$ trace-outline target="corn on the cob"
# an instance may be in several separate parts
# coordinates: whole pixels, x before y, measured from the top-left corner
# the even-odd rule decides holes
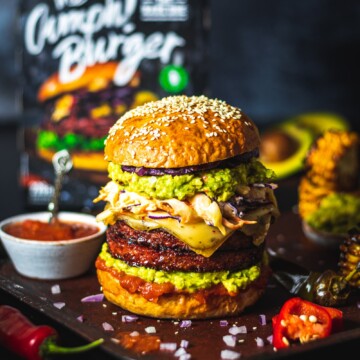
[[[360,262],[360,234],[359,229],[354,229],[348,233],[350,234],[343,242],[340,246],[340,257],[338,265],[340,274],[344,276],[347,276],[353,272],[355,272],[348,281],[351,286],[355,287],[360,289],[360,270],[359,266]]]
[[[310,151],[305,161],[306,172],[300,183],[298,190],[299,200],[299,214],[304,219],[319,208],[322,199],[335,192],[352,192],[358,188],[360,171],[359,156],[359,148],[360,140],[357,133],[348,131],[339,131],[329,130],[317,139]]]

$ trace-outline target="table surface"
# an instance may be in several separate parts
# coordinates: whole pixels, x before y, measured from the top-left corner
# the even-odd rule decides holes
[[[18,183],[19,155],[18,151],[19,147],[17,143],[17,129],[14,125],[0,128],[0,153],[2,157],[3,170],[1,172],[0,201],[0,220],[10,216],[18,214],[26,210]],[[87,343],[87,339],[75,330],[55,317],[50,316],[35,307],[31,306],[21,297],[1,287],[0,292],[0,304],[9,304],[19,309],[36,324],[47,324],[54,327],[58,330],[61,340],[62,345],[67,346],[76,346]],[[311,357],[320,356],[323,358],[328,355],[337,356],[343,356],[344,352],[351,355],[353,351],[360,351],[360,343],[359,338],[355,338],[349,337],[341,340],[327,343],[325,347],[317,348],[316,346],[307,350],[306,355]],[[296,205],[297,199],[297,190],[298,178],[294,177],[285,181],[279,182],[279,187],[276,191],[279,204],[280,211],[285,214],[293,211]],[[118,358],[102,348],[96,348],[82,355],[70,355],[66,357],[69,359],[77,359],[86,357],[89,360],[102,358],[104,360]],[[0,348],[1,359],[19,359],[4,349]],[[295,352],[279,357],[289,359],[299,359],[303,358],[304,354]],[[4,251],[0,248],[0,260],[6,263],[7,257]],[[359,322],[355,326],[360,327]],[[264,354],[264,359],[268,358]]]

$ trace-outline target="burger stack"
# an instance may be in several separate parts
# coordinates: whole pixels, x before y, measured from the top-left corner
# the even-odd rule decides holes
[[[239,109],[222,101],[201,96],[172,96],[134,108],[122,116],[110,130],[105,143],[105,159],[108,163],[109,182],[102,188],[95,202],[105,201],[105,208],[96,218],[108,225],[106,241],[96,261],[98,279],[105,297],[111,302],[133,313],[159,318],[193,319],[229,316],[239,314],[246,308],[254,304],[263,295],[271,272],[265,257],[266,236],[272,222],[279,214],[274,194],[273,171],[264,167],[258,159],[260,141],[258,129],[252,120]]]

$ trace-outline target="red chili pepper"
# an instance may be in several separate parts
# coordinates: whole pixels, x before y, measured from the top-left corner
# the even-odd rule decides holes
[[[298,297],[293,297],[285,302],[279,313],[272,318],[273,334],[273,346],[277,349],[288,347],[293,343],[298,342],[302,343],[329,336],[332,332],[340,330],[342,326],[342,321],[343,315],[341,311],[337,309],[329,307],[324,307]]]
[[[7,305],[0,305],[0,344],[12,352],[28,360],[42,360],[46,356],[50,354],[66,354],[83,352],[101,344],[105,340],[99,339],[87,345],[71,348],[66,348],[58,346],[56,342],[58,335],[57,331],[51,327],[46,325],[36,326],[29,321],[22,313],[15,308]]]

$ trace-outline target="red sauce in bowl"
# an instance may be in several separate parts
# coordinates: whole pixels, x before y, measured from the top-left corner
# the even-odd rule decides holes
[[[99,232],[99,227],[85,223],[77,222],[60,221],[60,220],[49,223],[50,222],[44,222],[37,220],[25,220],[20,222],[16,222],[9,224],[4,227],[4,231],[10,235],[23,239],[48,241],[71,240],[89,236]]]

